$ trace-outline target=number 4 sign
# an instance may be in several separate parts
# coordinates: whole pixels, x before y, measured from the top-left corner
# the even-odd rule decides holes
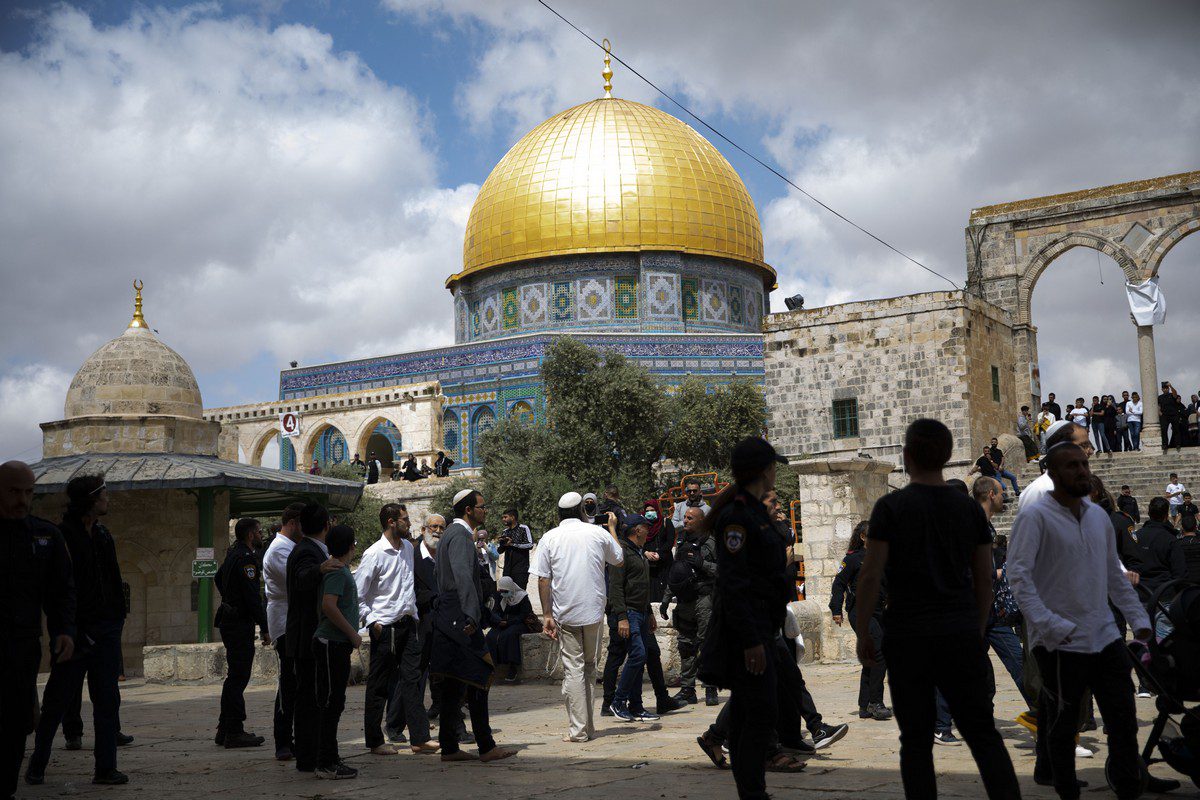
[[[291,412],[279,414],[280,426],[280,431],[283,437],[294,437],[299,435],[300,431],[300,420],[298,415]]]

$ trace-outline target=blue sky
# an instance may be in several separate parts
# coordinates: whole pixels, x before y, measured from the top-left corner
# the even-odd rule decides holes
[[[601,54],[532,0],[227,0],[223,3],[7,2],[0,11],[0,100],[10,112],[0,119],[0,239],[0,274],[23,290],[0,297],[5,346],[0,358],[0,457],[38,454],[37,421],[59,418],[64,391],[77,365],[127,321],[133,277],[146,280],[147,318],[196,371],[208,407],[274,397],[279,369],[293,358],[309,363],[439,346],[452,342],[451,304],[441,279],[459,268],[462,228],[478,185],[515,139],[555,111],[599,96]],[[1197,168],[1200,163],[1200,103],[1194,90],[1200,11],[1165,0],[1134,8],[1122,2],[975,4],[927,0],[898,5],[760,0],[739,6],[721,1],[559,0],[555,6],[731,136],[852,218],[957,281],[964,276],[962,229],[973,206]],[[814,305],[946,287],[797,196],[774,177],[709,134],[746,181],[763,221],[767,257],[781,275],[774,306],[800,291]],[[1120,381],[1123,355],[1104,366],[1079,364],[1047,342],[1070,340],[1077,331],[1047,311],[1040,350],[1043,377],[1076,385],[1101,368]],[[616,64],[615,93],[683,115]],[[1072,253],[1043,280],[1083,284],[1095,255]],[[1200,247],[1184,243],[1180,259],[1200,260]],[[1100,353],[1122,354],[1122,339]],[[1179,369],[1192,368],[1182,346]]]

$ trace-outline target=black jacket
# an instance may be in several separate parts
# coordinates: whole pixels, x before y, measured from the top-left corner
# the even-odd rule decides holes
[[[287,561],[286,582],[288,605],[286,628],[286,647],[288,656],[304,661],[314,660],[312,641],[318,622],[318,611],[320,606],[322,578],[320,566],[328,558],[319,543],[306,535],[296,545],[290,553]]]
[[[435,559],[420,556],[420,548],[418,544],[417,557],[414,563],[414,581],[416,600],[418,611],[420,632],[424,636],[432,630],[432,609],[438,590]]]
[[[17,639],[38,639],[41,635],[43,610],[46,616],[47,629],[51,637],[63,634],[75,637],[76,595],[70,555],[61,532],[53,523],[33,516],[17,520],[0,520],[0,555],[10,575],[0,585],[0,626],[6,637]]]
[[[229,548],[215,579],[215,583],[223,601],[222,607],[218,609],[217,625],[257,625],[265,637],[267,629],[267,622],[262,593],[261,556],[244,543],[239,541]]]
[[[1126,513],[1135,522],[1141,522],[1140,513],[1137,500],[1131,495],[1117,495],[1117,505],[1118,509]]]
[[[750,495],[739,492],[730,503],[720,510],[714,524],[714,543],[717,554],[716,599],[720,606],[727,648],[739,654],[746,649],[759,644],[769,647],[784,623],[789,593],[785,547],[763,503]]]
[[[125,595],[113,538],[106,528],[98,522],[94,524],[91,533],[85,530],[80,519],[65,516],[60,528],[71,557],[77,602],[76,627],[81,634],[97,623],[123,621],[126,615]]]
[[[622,565],[608,565],[608,612],[616,615],[618,620],[626,620],[630,610],[650,614],[650,587],[649,564],[640,548],[627,538],[620,537],[624,558]]]
[[[1155,520],[1148,520],[1136,534],[1131,554],[1132,563],[1128,568],[1139,573],[1139,584],[1152,594],[1169,581],[1183,578],[1186,573],[1186,562],[1174,529],[1167,523]]]

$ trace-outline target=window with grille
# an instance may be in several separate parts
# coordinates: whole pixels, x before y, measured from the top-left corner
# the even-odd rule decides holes
[[[834,400],[832,405],[833,427],[834,439],[858,437],[859,433],[857,400],[854,398],[848,399]]]
[[[996,402],[1001,402],[1000,377],[999,368],[996,366],[991,366],[992,399]]]

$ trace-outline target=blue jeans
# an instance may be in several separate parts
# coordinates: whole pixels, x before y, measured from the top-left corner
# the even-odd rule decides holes
[[[648,658],[658,659],[660,655],[656,639],[644,613],[630,609],[627,613],[627,620],[629,624],[629,648],[625,663],[619,678],[613,704],[620,706],[625,705],[633,711],[643,710],[642,696],[642,680],[644,668]]]
[[[996,653],[1015,683],[1026,702],[1031,708],[1036,705],[1024,689],[1023,655],[1020,639],[1012,628],[1004,625],[995,625],[988,628],[986,639],[988,644]]]
[[[1128,433],[1131,439],[1132,446],[1134,450],[1140,450],[1140,434],[1142,426],[1142,421],[1128,421],[1127,423]]]
[[[1020,494],[1020,490],[1015,475],[1007,470],[1003,469],[1000,469],[996,476],[998,480],[1007,480],[1011,483],[1014,493]]]

